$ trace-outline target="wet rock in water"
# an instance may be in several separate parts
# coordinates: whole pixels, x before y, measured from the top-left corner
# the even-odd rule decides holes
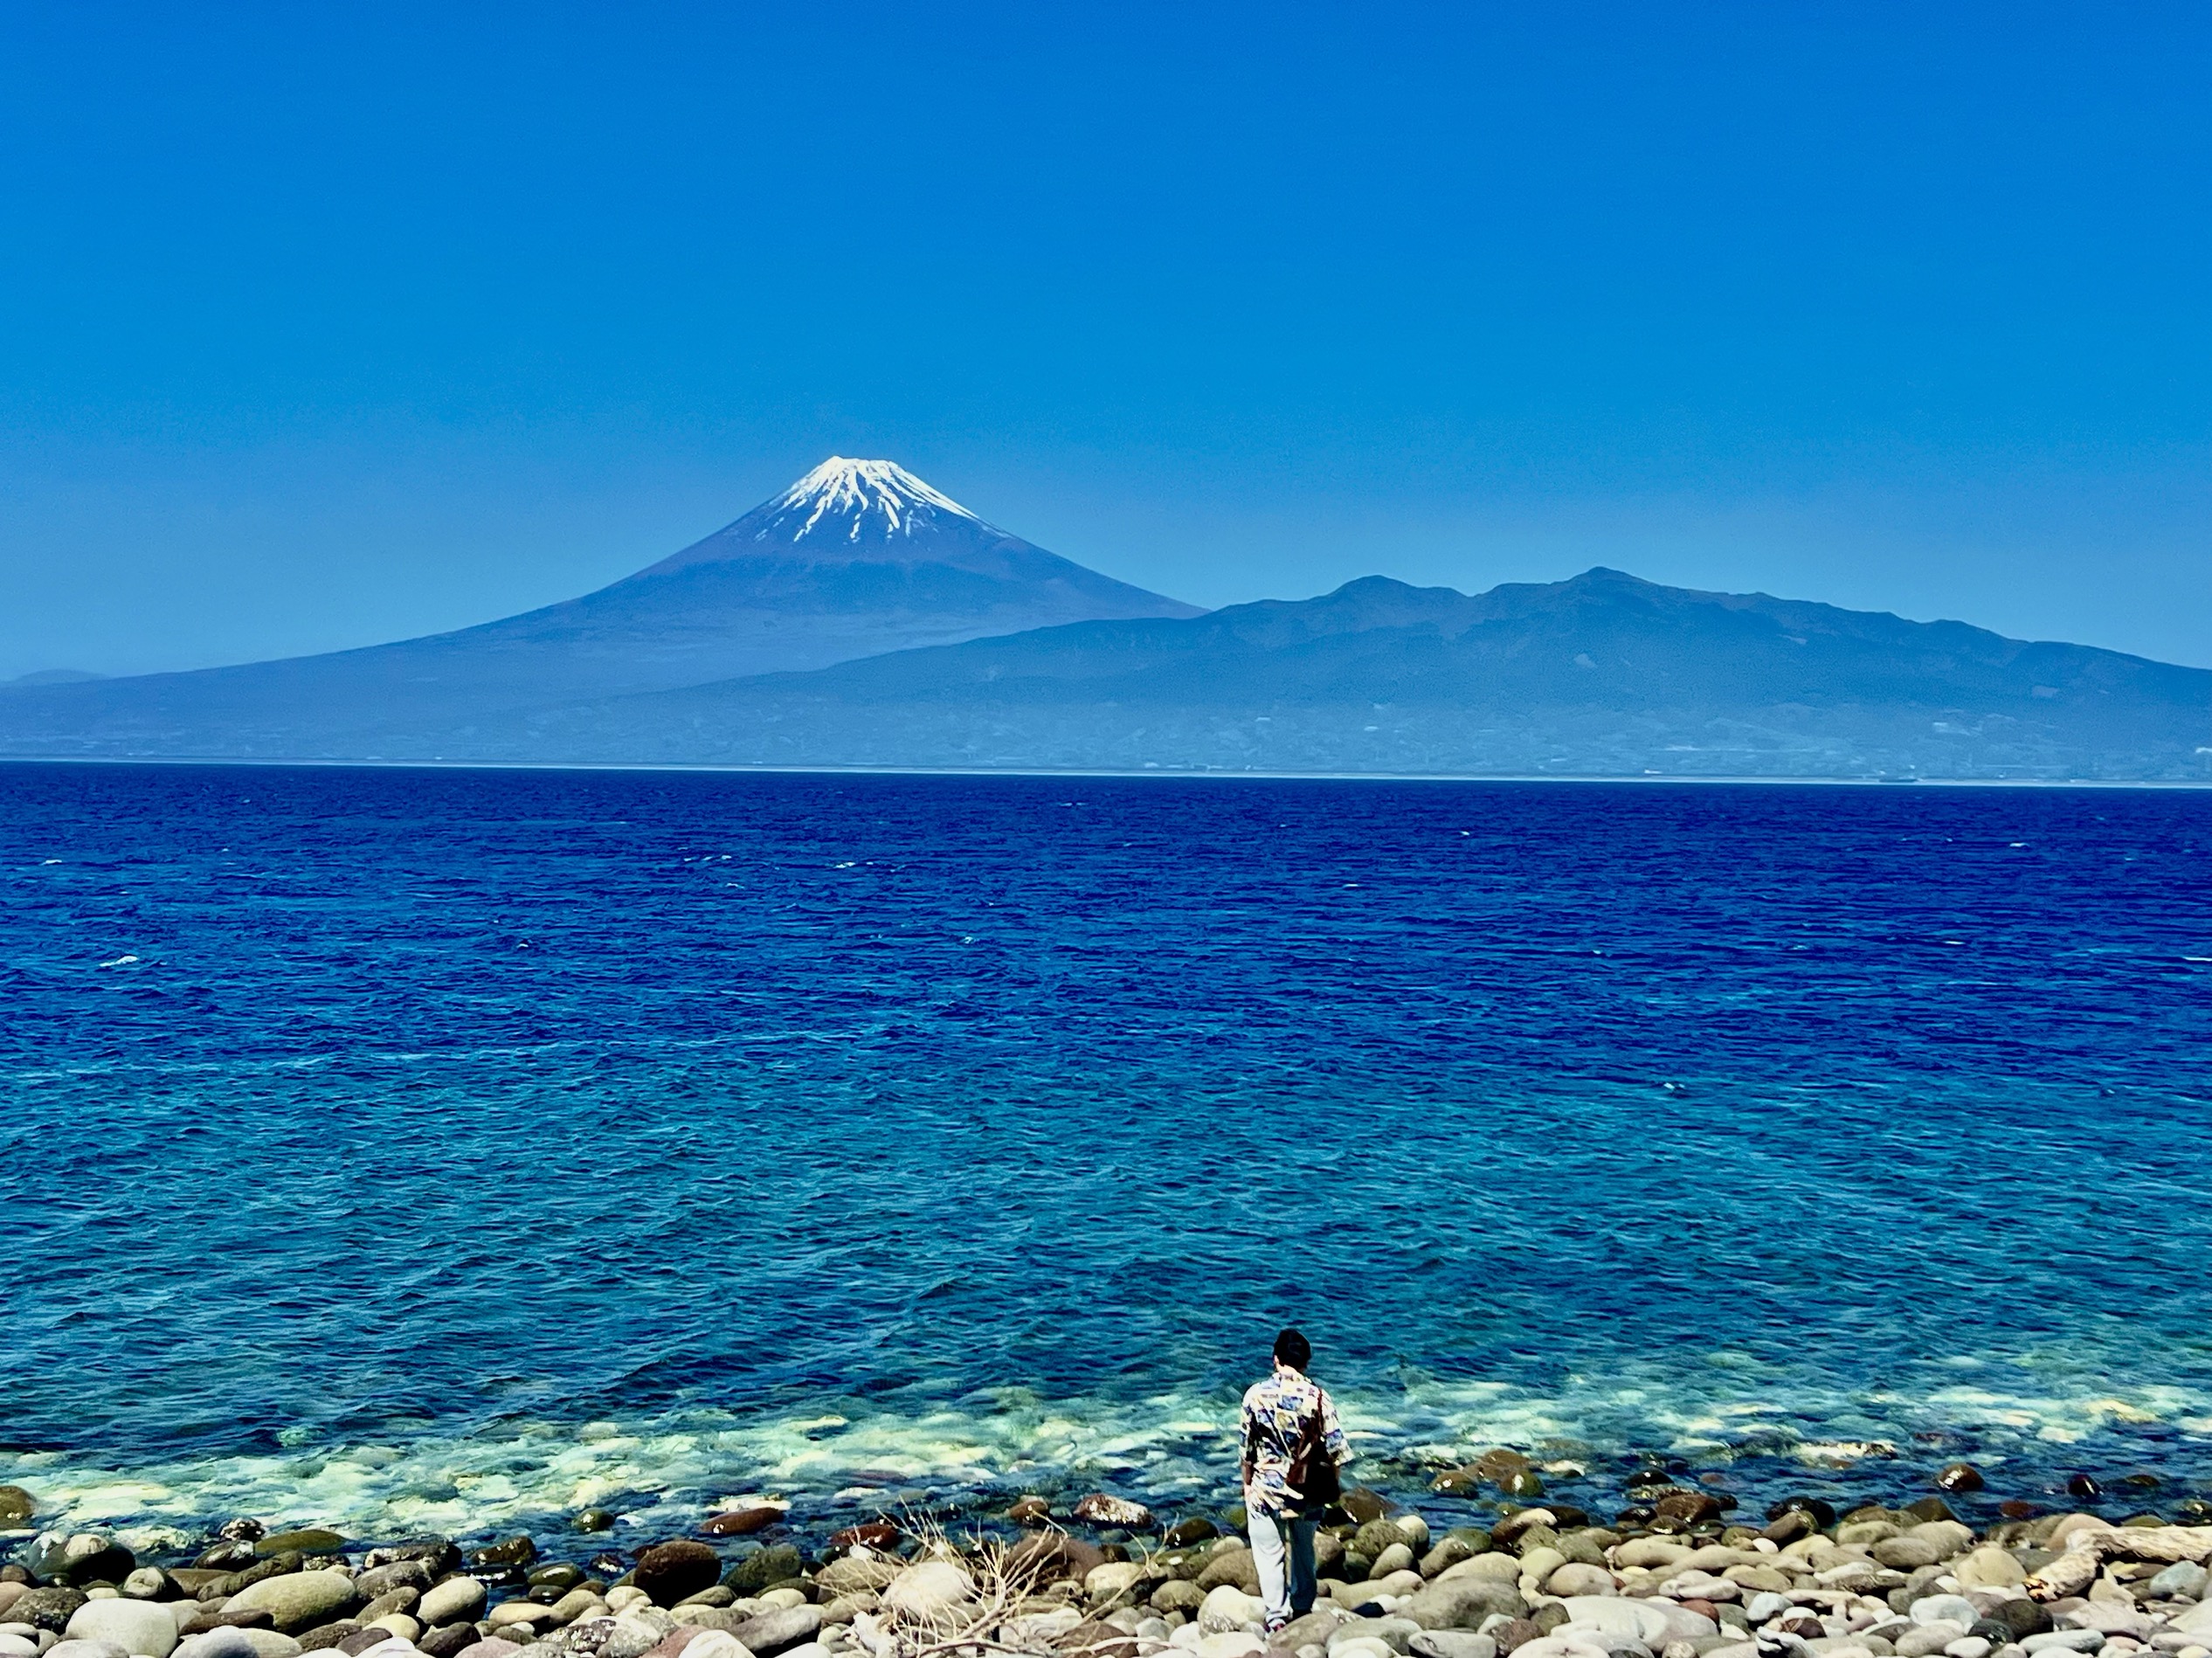
[[[1007,1510],[1006,1518],[1017,1524],[1030,1525],[1041,1523],[1051,1516],[1051,1505],[1043,1496],[1032,1494],[1022,1496]]]
[[[36,1510],[36,1503],[29,1491],[21,1485],[0,1483],[0,1529],[17,1529],[27,1525]]]
[[[254,1541],[255,1553],[264,1558],[295,1551],[302,1555],[327,1555],[335,1553],[343,1548],[345,1539],[338,1533],[326,1528],[306,1528],[294,1530],[266,1535]]]
[[[799,1576],[803,1569],[803,1560],[796,1545],[785,1544],[761,1548],[740,1560],[721,1580],[740,1596],[754,1596],[772,1586]],[[640,1555],[638,1572],[642,1573],[646,1557]],[[641,1588],[645,1585],[642,1577],[634,1579]],[[693,1548],[704,1547],[695,1544],[685,1545]]]
[[[1722,1502],[1711,1493],[1683,1489],[1666,1492],[1653,1503],[1656,1529],[1677,1531],[1687,1530],[1698,1524],[1718,1518],[1724,1511]]]
[[[700,1528],[706,1535],[720,1537],[751,1535],[774,1525],[783,1519],[785,1511],[780,1508],[765,1505],[753,1505],[727,1510],[709,1516]]]
[[[30,1590],[17,1597],[10,1609],[10,1621],[31,1624],[35,1627],[59,1634],[78,1609],[88,1599],[80,1591],[63,1585],[54,1585]]]
[[[526,1567],[536,1562],[538,1551],[533,1540],[526,1535],[517,1535],[473,1551],[468,1557],[469,1564],[477,1566],[511,1566]]]
[[[2066,1489],[2070,1495],[2078,1499],[2092,1500],[2103,1496],[2103,1488],[2098,1481],[2087,1474],[2076,1474],[2068,1480]]]
[[[1395,1505],[1379,1493],[1365,1487],[1355,1486],[1344,1490],[1339,1505],[1354,1522],[1362,1524],[1386,1517],[1395,1510]]]
[[[1148,1529],[1151,1523],[1151,1513],[1144,1505],[1127,1499],[1095,1492],[1081,1499],[1073,1510],[1074,1519],[1090,1524],[1133,1530]]]
[[[1934,1476],[1933,1482],[1938,1489],[1948,1494],[1961,1495],[1979,1492],[1985,1489],[1985,1480],[1980,1471],[1970,1462],[1960,1461],[1946,1466]]]
[[[1486,1477],[1479,1464],[1470,1463],[1452,1468],[1436,1476],[1431,1482],[1431,1490],[1441,1495],[1471,1496],[1476,1494],[1485,1482]]]
[[[227,1572],[238,1572],[251,1567],[257,1558],[252,1541],[240,1539],[228,1539],[212,1545],[197,1557],[192,1564],[196,1568]]]
[[[1204,1516],[1190,1516],[1179,1522],[1168,1529],[1164,1539],[1170,1547],[1186,1547],[1214,1538],[1219,1535],[1219,1529],[1213,1521]]]
[[[633,1583],[656,1604],[667,1607],[715,1584],[722,1573],[719,1557],[708,1545],[689,1540],[675,1540],[648,1548],[639,1557],[632,1575]]]
[[[895,1549],[902,1535],[899,1527],[890,1520],[880,1518],[846,1528],[833,1534],[830,1540],[833,1545],[842,1548],[863,1548],[881,1551]]]
[[[146,1658],[167,1658],[179,1640],[176,1620],[166,1607],[137,1599],[90,1599],[73,1614],[65,1629],[70,1640],[109,1642],[121,1647],[127,1655],[140,1655]]]

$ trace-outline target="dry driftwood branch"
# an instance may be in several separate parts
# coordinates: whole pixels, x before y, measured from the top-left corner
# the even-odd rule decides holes
[[[2104,1560],[2118,1558],[2166,1563],[2212,1561],[2212,1527],[2117,1527],[2101,1524],[2076,1530],[2067,1537],[2065,1551],[2026,1580],[2027,1593],[2038,1601],[2047,1601],[2082,1593],[2095,1579]]]

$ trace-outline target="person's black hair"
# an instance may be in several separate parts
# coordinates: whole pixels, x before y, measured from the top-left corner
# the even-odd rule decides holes
[[[1311,1361],[1311,1345],[1302,1332],[1294,1327],[1282,1330],[1275,1339],[1273,1356],[1276,1361],[1303,1371]]]

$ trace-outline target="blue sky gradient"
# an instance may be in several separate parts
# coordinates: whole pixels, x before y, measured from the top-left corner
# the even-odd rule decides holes
[[[1206,604],[1312,593],[1369,571],[1472,589],[1608,563],[1670,583],[1766,591],[2212,664],[2211,12],[2181,6],[1452,6],[128,7],[1,10],[0,675],[59,666],[129,672],[337,647],[482,620],[602,584],[727,522],[832,452],[893,457],[1008,528],[1112,574]]]

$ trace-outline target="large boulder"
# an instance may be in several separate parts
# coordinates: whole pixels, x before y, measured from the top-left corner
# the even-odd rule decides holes
[[[68,1639],[112,1642],[136,1658],[168,1658],[178,1642],[177,1620],[166,1606],[144,1600],[120,1598],[88,1600],[72,1615],[65,1630]]]
[[[1527,1612],[1527,1604],[1514,1584],[1488,1573],[1477,1573],[1468,1570],[1485,1558],[1481,1557],[1452,1569],[1411,1595],[1402,1609],[1403,1615],[1427,1630],[1476,1629],[1492,1613],[1517,1619]]]
[[[258,1609],[268,1611],[275,1631],[287,1635],[335,1618],[355,1603],[356,1598],[352,1579],[343,1571],[332,1568],[275,1575],[245,1586],[225,1606],[225,1613]]]

